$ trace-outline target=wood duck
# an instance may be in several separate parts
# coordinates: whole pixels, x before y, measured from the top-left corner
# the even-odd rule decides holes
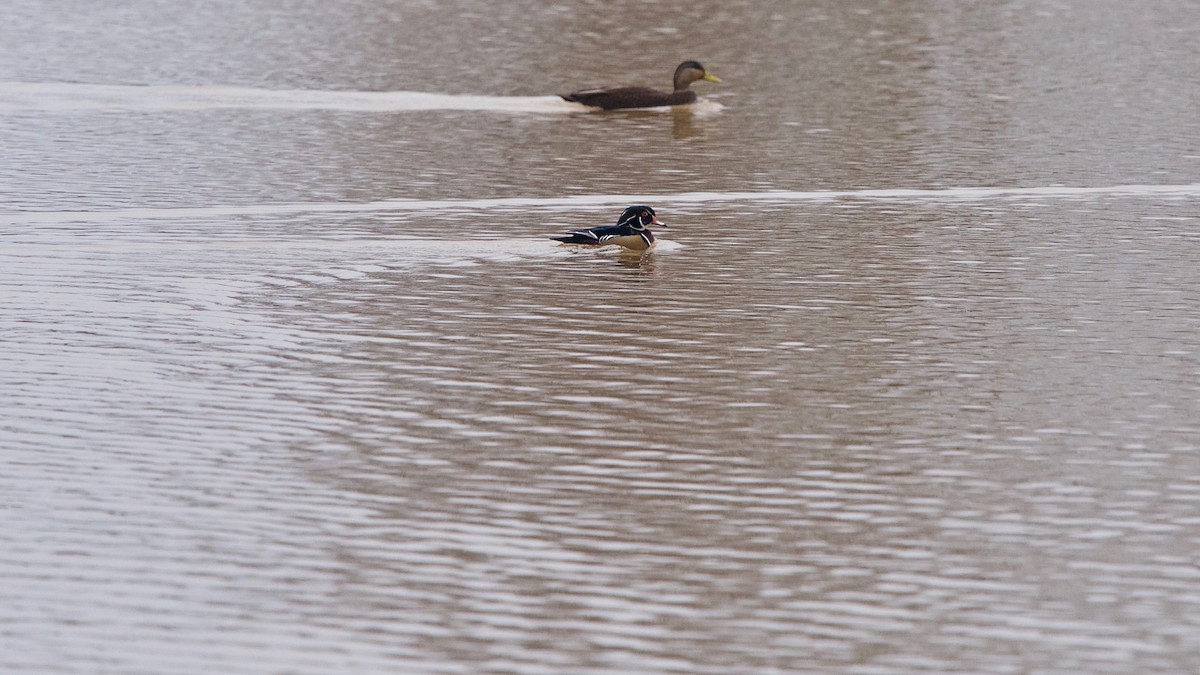
[[[710,73],[697,61],[691,60],[681,63],[675,70],[673,81],[674,88],[672,94],[646,87],[622,87],[581,90],[561,97],[566,100],[606,110],[671,106],[690,104],[697,100],[696,94],[688,88],[692,83],[699,80],[714,82],[721,82],[720,78]]]
[[[615,225],[597,227],[589,229],[572,231],[565,235],[551,238],[557,241],[572,244],[595,246],[618,245],[630,250],[643,251],[650,249],[655,245],[655,236],[647,227],[652,224],[667,227],[666,223],[657,219],[653,208],[645,205],[634,205],[626,208]]]

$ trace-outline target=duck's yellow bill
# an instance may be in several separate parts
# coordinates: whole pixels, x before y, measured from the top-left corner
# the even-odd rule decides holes
[[[718,83],[722,81],[720,78],[710,73],[706,72],[703,78],[704,80],[712,82],[716,82]]]

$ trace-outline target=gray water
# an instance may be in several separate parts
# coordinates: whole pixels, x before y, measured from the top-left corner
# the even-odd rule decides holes
[[[1200,18],[1198,3],[1177,1],[688,2],[69,2],[9,0],[0,30],[0,672],[13,673],[1183,673],[1200,671]],[[605,83],[665,84],[682,58],[701,58],[725,83],[696,85],[705,101],[692,110],[586,113],[552,95]],[[658,249],[639,257],[559,247],[545,238],[566,229],[610,223],[627,203],[650,202],[669,225]]]

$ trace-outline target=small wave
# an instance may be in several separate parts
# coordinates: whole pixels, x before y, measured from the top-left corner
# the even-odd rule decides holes
[[[131,208],[96,211],[38,211],[0,212],[0,222],[25,223],[99,222],[126,219],[175,219],[317,213],[354,213],[463,210],[474,211],[517,209],[583,209],[635,203],[672,204],[732,203],[741,202],[782,203],[845,201],[956,203],[1009,199],[1084,199],[1096,197],[1163,198],[1200,198],[1200,183],[1169,185],[1125,185],[1090,187],[1055,186],[1002,188],[992,187],[956,187],[933,189],[873,189],[834,191],[693,192],[669,194],[577,195],[544,198],[528,197],[436,200],[392,199],[364,202],[326,202],[159,208]]]
[[[386,254],[392,260],[426,261],[487,260],[497,261],[567,255],[587,250],[605,253],[620,252],[619,247],[584,247],[564,245],[549,238],[552,229],[548,228],[545,236],[533,236],[510,239],[438,239],[399,237],[340,240],[317,239],[303,240],[208,238],[201,240],[173,240],[169,242],[112,241],[96,242],[71,242],[70,254],[75,256],[150,254],[172,255],[182,252],[202,253],[220,250],[230,254],[261,255],[264,250],[277,254],[285,252],[336,252],[340,255],[362,251],[364,256]],[[5,245],[4,254],[23,256],[62,254],[61,242],[40,244],[22,243]],[[683,248],[683,244],[659,237],[654,251],[674,252]]]
[[[435,110],[465,110],[519,113],[569,113],[590,111],[586,106],[566,101],[557,96],[502,96],[456,95],[408,91],[391,91],[375,92],[319,90],[279,90],[224,86],[159,85],[152,86],[6,82],[0,84],[0,110],[79,111],[157,111],[221,109],[318,110],[360,112],[401,112]]]
[[[376,253],[383,252],[416,258],[495,257],[541,255],[552,255],[564,249],[559,243],[548,239],[554,230],[548,227],[545,237],[532,236],[514,239],[438,239],[405,237],[365,238],[343,240],[321,239],[291,240],[231,238],[226,239],[207,237],[201,240],[175,239],[168,242],[125,241],[119,240],[96,242],[71,242],[71,254],[169,254],[182,251],[202,252],[218,249],[235,253],[241,251],[253,256],[264,250],[279,251],[328,251],[351,252],[359,250]],[[4,253],[19,255],[37,255],[60,250],[60,242],[7,244],[4,248]],[[668,247],[679,246],[671,242]]]

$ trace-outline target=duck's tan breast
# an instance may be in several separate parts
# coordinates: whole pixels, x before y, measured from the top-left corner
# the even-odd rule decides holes
[[[647,238],[638,233],[634,235],[616,236],[604,240],[603,243],[607,245],[618,245],[628,249],[642,251],[651,248],[653,242],[647,240]]]

